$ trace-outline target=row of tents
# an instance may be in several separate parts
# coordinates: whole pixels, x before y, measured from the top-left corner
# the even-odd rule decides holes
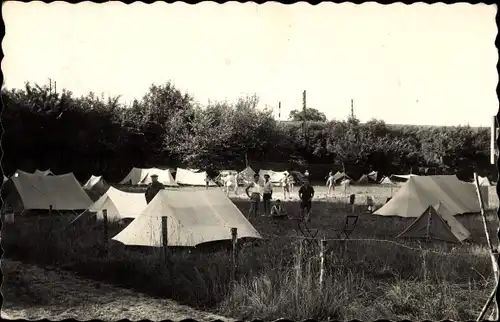
[[[102,183],[102,178],[94,176],[82,186],[72,173],[60,175],[44,175],[26,172],[19,170],[10,179],[6,189],[5,204],[10,205],[12,212],[22,212],[28,210],[45,210],[82,212],[75,220],[90,213],[95,213],[98,219],[103,219],[103,210],[106,210],[108,221],[119,221],[125,219],[132,219],[131,223],[117,235],[113,239],[126,245],[158,247],[162,247],[162,216],[168,216],[168,246],[192,247],[205,243],[227,240],[231,239],[230,228],[238,228],[238,238],[262,239],[261,236],[240,211],[225,195],[220,189],[204,190],[176,190],[160,191],[151,202],[147,204],[143,193],[132,193],[119,190],[111,186],[94,202],[90,199],[85,190],[96,186]]]

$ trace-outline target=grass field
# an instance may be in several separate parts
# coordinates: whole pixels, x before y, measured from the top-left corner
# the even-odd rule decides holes
[[[109,252],[104,252],[102,223],[82,219],[68,229],[62,229],[69,219],[61,216],[51,219],[22,218],[4,226],[2,234],[2,244],[6,256],[33,263],[56,265],[95,279],[114,283],[158,296],[167,297],[198,308],[241,319],[275,319],[283,317],[295,320],[308,318],[349,320],[353,319],[368,320],[381,319],[440,320],[444,319],[467,320],[476,318],[493,285],[493,277],[480,215],[465,215],[456,217],[472,234],[472,239],[463,245],[411,242],[393,239],[413,220],[400,218],[386,218],[362,213],[350,242],[328,241],[325,262],[326,268],[323,291],[319,292],[319,246],[312,242],[303,246],[300,278],[297,285],[295,263],[299,234],[293,221],[272,219],[260,216],[249,219],[266,240],[243,248],[239,255],[238,279],[232,284],[230,280],[230,257],[228,251],[216,251],[210,254],[184,251],[174,252],[166,263],[161,259],[159,250],[132,250],[111,241]],[[334,197],[325,197],[325,187],[315,187],[317,198],[313,205],[312,228],[319,229],[318,237],[335,238],[333,230],[341,228],[351,207],[346,207],[345,201],[351,192],[357,195],[356,212],[363,213],[367,195],[373,196],[378,207],[392,194],[390,188],[378,186],[357,187],[352,185],[346,194],[337,188]],[[491,186],[489,196],[488,226],[493,237],[499,224],[492,209],[499,206],[495,188]],[[249,202],[243,196],[229,196],[243,213],[248,214]],[[285,201],[287,212],[295,215],[298,211],[298,200]],[[110,238],[122,229],[124,225],[110,224],[108,233]],[[283,199],[278,191],[274,197]]]

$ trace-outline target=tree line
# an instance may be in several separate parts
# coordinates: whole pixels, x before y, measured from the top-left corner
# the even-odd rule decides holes
[[[144,96],[128,105],[121,104],[118,97],[104,98],[92,93],[77,98],[68,90],[56,93],[49,86],[27,83],[23,89],[4,89],[2,96],[4,106],[2,117],[4,132],[2,140],[3,157],[2,164],[5,173],[10,174],[18,168],[28,170],[51,168],[56,173],[74,172],[77,177],[83,180],[91,174],[103,174],[111,181],[121,179],[132,167],[179,166],[202,168],[210,172],[229,168],[242,169],[248,161],[256,161],[263,165],[274,163],[282,164],[291,169],[302,171],[307,168],[313,178],[324,178],[326,169],[345,170],[354,177],[375,169],[383,174],[430,171],[437,174],[456,174],[462,177],[470,177],[475,166],[484,175],[497,176],[494,167],[489,165],[489,128],[408,126],[394,126],[375,119],[362,123],[352,115],[345,121],[334,120],[326,121],[317,110],[291,112],[291,122],[275,121],[271,109],[257,109],[258,96],[243,97],[234,102],[212,102],[203,107],[190,95],[179,90],[171,83],[152,85]],[[312,122],[308,114],[316,116]]]

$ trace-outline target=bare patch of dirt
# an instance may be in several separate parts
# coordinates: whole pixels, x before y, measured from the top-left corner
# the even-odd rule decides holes
[[[230,319],[194,309],[167,299],[159,299],[129,290],[81,278],[67,271],[62,271],[51,268],[45,269],[35,266],[2,258],[1,266],[4,276],[1,290],[3,295],[2,318],[11,319],[40,319],[59,320],[73,318],[79,320],[99,319],[106,321],[113,321],[121,319],[128,319],[133,321],[145,319],[154,321],[167,320],[179,321],[185,319],[194,319],[200,321],[211,321],[215,320],[230,321],[236,320]]]

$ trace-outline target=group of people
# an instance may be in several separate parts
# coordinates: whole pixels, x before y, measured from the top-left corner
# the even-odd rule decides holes
[[[270,176],[267,174],[264,175],[264,181],[262,182],[259,174],[255,174],[251,183],[246,187],[245,191],[248,197],[251,201],[251,205],[249,215],[256,217],[258,212],[260,202],[262,197],[264,212],[261,216],[280,217],[284,217],[288,216],[282,205],[279,198],[271,208],[271,203],[273,191],[273,184],[270,180]],[[309,181],[306,179],[298,192],[300,200],[300,213],[302,218],[309,222],[312,208],[312,199],[315,193],[313,187],[309,185]],[[288,178],[282,180],[283,186],[283,193],[288,192],[290,197],[290,184],[289,175],[285,173],[285,177]]]
[[[264,179],[262,182],[259,174],[254,174],[253,181],[248,184],[245,190],[248,197],[251,201],[251,204],[249,216],[256,217],[261,199],[263,203],[263,212],[262,216],[279,217],[288,217],[279,198],[272,206],[273,185],[268,174],[264,174]],[[315,192],[306,175],[303,184],[299,189],[298,193],[300,200],[301,217],[310,222],[312,202]],[[145,194],[146,202],[149,204],[160,190],[166,189],[164,185],[158,181],[158,174],[151,175],[152,182],[147,187]],[[284,198],[292,198],[292,194],[295,181],[292,175],[286,172],[280,182],[283,190]],[[236,195],[238,192],[238,174],[229,174],[224,181],[224,189],[227,195],[231,189]],[[208,190],[209,179],[207,175],[206,181]]]

